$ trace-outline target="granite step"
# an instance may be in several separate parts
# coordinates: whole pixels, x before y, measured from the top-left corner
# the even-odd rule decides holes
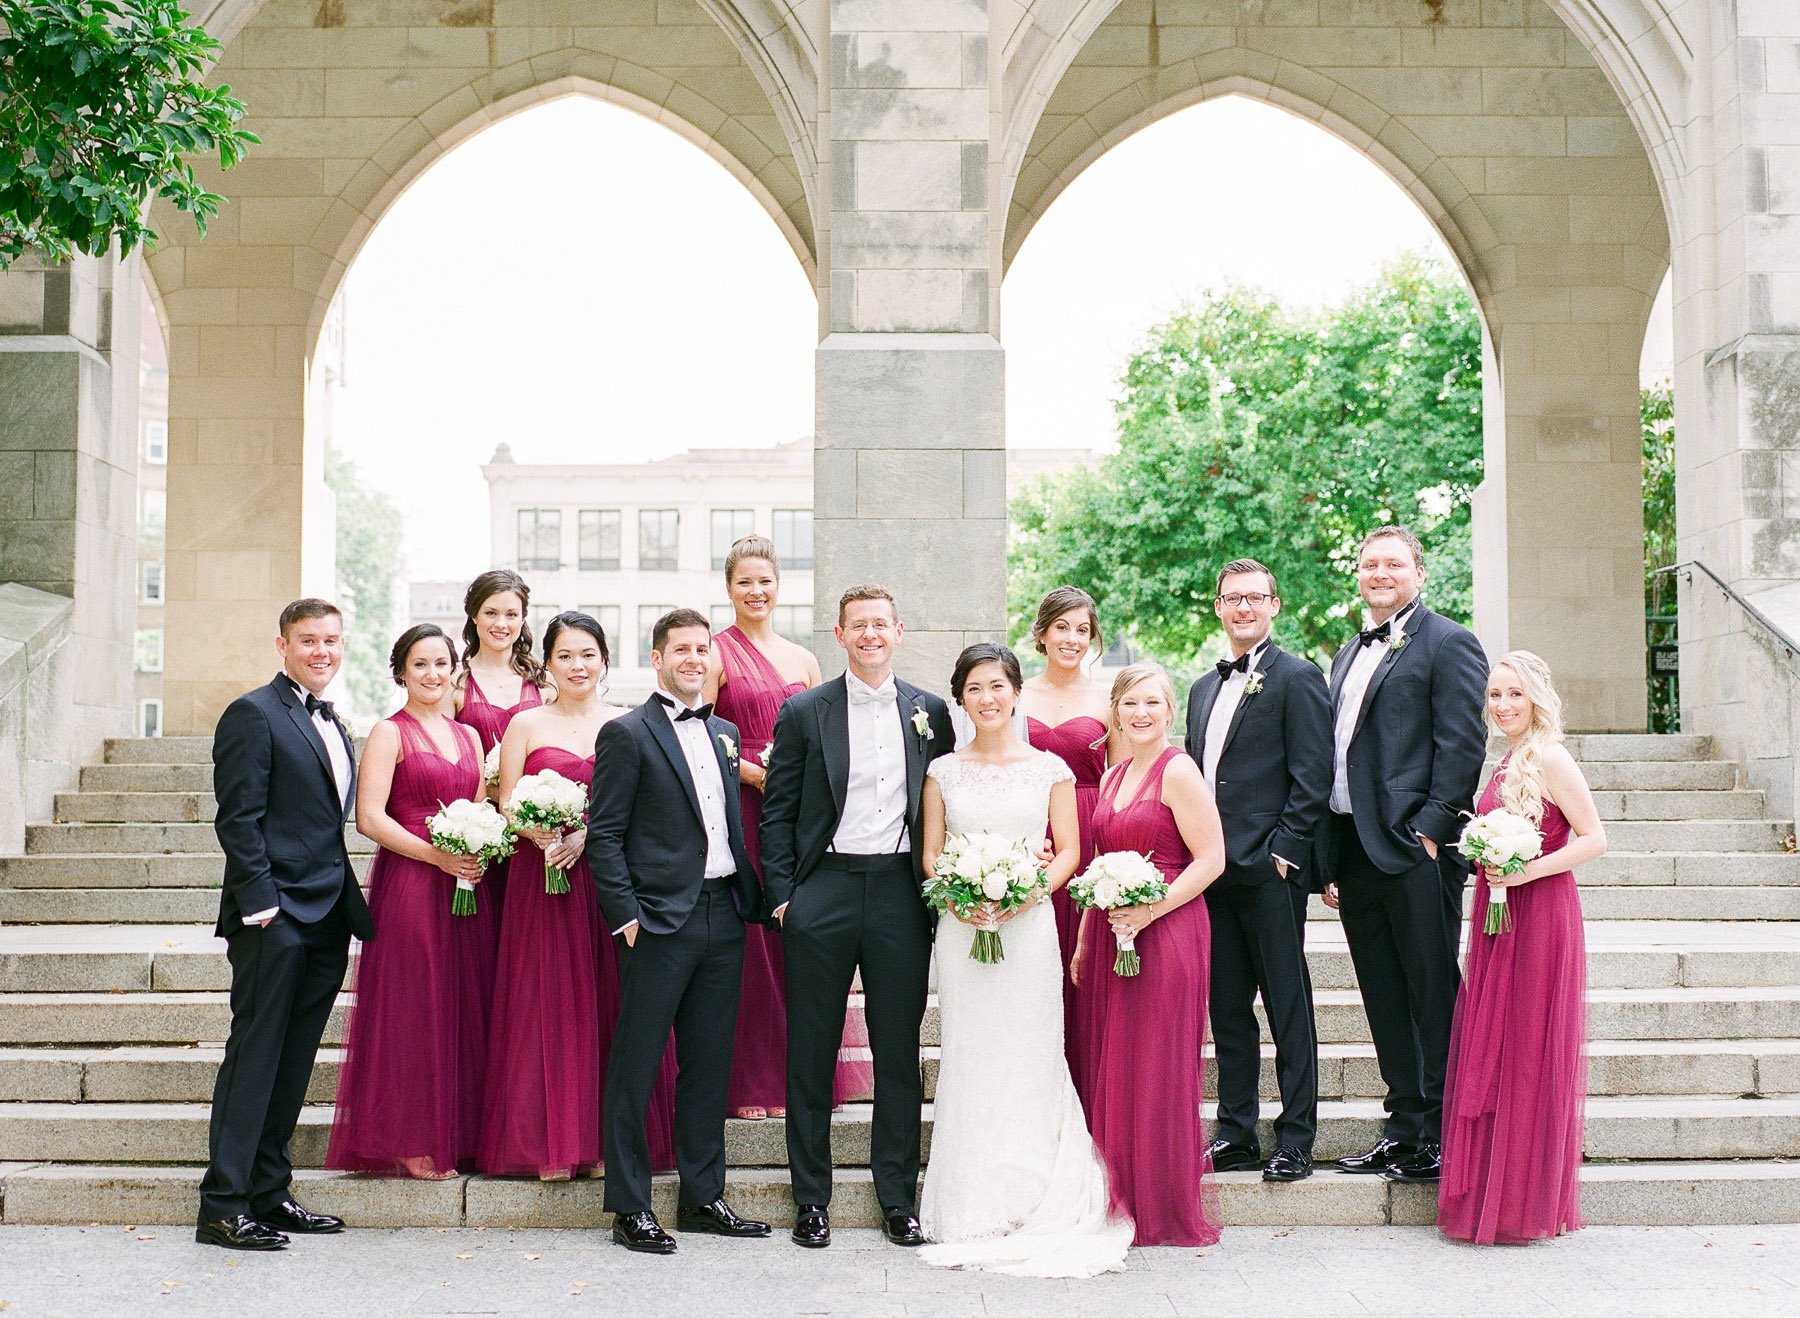
[[[1655,734],[1586,733],[1570,735],[1565,741],[1571,753],[1578,761],[1706,761],[1715,759],[1715,750],[1711,737],[1703,734]]]
[[[25,854],[123,854],[128,855],[215,852],[217,848],[211,823],[76,823],[27,825]],[[354,852],[373,852],[373,844],[347,825],[345,832],[347,846]]]
[[[104,761],[109,764],[211,764],[212,736],[174,736],[154,738],[108,738],[104,744]]]

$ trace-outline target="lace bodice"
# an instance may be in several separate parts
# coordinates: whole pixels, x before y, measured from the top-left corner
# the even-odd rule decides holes
[[[1046,835],[1051,788],[1059,781],[1074,781],[1074,774],[1063,760],[1050,752],[1034,751],[1030,757],[1003,764],[987,764],[960,754],[940,757],[931,763],[927,773],[937,782],[946,807],[946,829],[949,834],[986,831],[1029,842],[1035,848]]]

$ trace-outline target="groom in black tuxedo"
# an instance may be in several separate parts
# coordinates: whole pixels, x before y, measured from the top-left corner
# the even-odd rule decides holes
[[[306,1210],[293,1200],[288,1145],[295,1129],[323,1032],[347,967],[349,937],[371,940],[374,926],[346,850],[343,825],[354,798],[356,778],[352,740],[323,694],[344,657],[342,619],[335,605],[311,598],[296,600],[281,612],[276,646],[284,668],[268,685],[241,696],[222,715],[213,738],[215,831],[226,858],[216,935],[225,938],[232,975],[230,1032],[215,1086],[209,1134],[209,1164],[200,1188],[198,1242],[245,1250],[282,1249],[290,1232],[320,1234],[341,1231],[342,1220]]]
[[[724,1133],[747,921],[760,918],[758,884],[744,848],[738,790],[738,729],[700,702],[710,653],[710,624],[694,609],[676,609],[660,617],[653,627],[651,659],[659,689],[643,705],[605,724],[598,734],[588,822],[587,855],[603,918],[620,942],[621,1003],[604,1086],[604,1209],[615,1214],[613,1240],[634,1251],[668,1255],[677,1245],[651,1211],[651,1169],[645,1122],[654,1082],[673,1028],[678,1065],[675,1105],[675,1144],[680,1183],[677,1228],[736,1237],[768,1236],[769,1224],[740,1218],[726,1202]]]
[[[1410,529],[1389,525],[1367,535],[1358,554],[1358,585],[1371,622],[1336,654],[1332,667],[1334,750],[1327,905],[1338,906],[1387,1093],[1384,1137],[1363,1153],[1338,1160],[1340,1170],[1435,1182],[1440,1173],[1442,1104],[1453,1012],[1460,981],[1457,962],[1466,868],[1454,846],[1473,804],[1486,746],[1482,716],[1488,673],[1486,656],[1472,632],[1418,603],[1425,576],[1422,548]]]
[[[886,1239],[903,1246],[924,1243],[915,1209],[921,1158],[920,1030],[926,1005],[933,921],[922,897],[920,798],[929,761],[953,750],[954,734],[945,702],[893,676],[892,656],[904,633],[891,594],[880,586],[853,586],[840,600],[836,638],[848,656],[848,673],[785,701],[777,718],[765,787],[760,835],[765,899],[782,932],[787,984],[787,1145],[797,1216],[793,1239],[815,1249],[830,1244],[829,1206],[833,1180],[830,1133],[834,1073],[853,978],[860,967],[875,1076],[871,1163]]]
[[[1323,675],[1313,663],[1281,650],[1270,638],[1280,601],[1272,572],[1261,563],[1244,558],[1227,564],[1218,575],[1214,608],[1225,630],[1231,657],[1195,682],[1188,703],[1187,747],[1214,793],[1228,852],[1224,873],[1205,893],[1212,938],[1210,1013],[1217,1059],[1219,1101],[1210,1157],[1217,1171],[1262,1168],[1264,1181],[1291,1182],[1310,1176],[1317,1114],[1317,1039],[1304,936],[1315,833],[1324,817],[1331,781],[1330,700]],[[1261,1047],[1252,1004],[1260,991],[1274,1040],[1282,1110],[1275,1124],[1275,1149],[1265,1166],[1257,1140]]]

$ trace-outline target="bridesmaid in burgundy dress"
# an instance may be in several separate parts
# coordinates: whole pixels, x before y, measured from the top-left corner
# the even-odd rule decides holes
[[[484,758],[502,738],[514,714],[543,704],[544,669],[531,652],[533,640],[528,620],[530,588],[519,574],[505,568],[482,573],[470,585],[464,597],[465,623],[462,634],[466,660],[455,690],[456,719],[476,731]],[[495,873],[485,894],[496,910],[495,936],[504,904],[504,873]]]
[[[1083,872],[1094,855],[1092,820],[1102,776],[1115,754],[1109,731],[1110,710],[1106,687],[1089,675],[1087,664],[1096,646],[1104,646],[1096,601],[1079,587],[1061,586],[1049,592],[1040,603],[1031,633],[1034,647],[1047,658],[1046,672],[1025,681],[1020,703],[1030,745],[1061,757],[1074,774],[1080,849],[1076,874]],[[1065,971],[1074,955],[1080,916],[1064,886],[1051,895]],[[1075,986],[1064,980],[1064,1047],[1072,1075],[1080,1074],[1079,1042],[1075,1024]]]
[[[596,894],[585,860],[583,829],[558,837],[541,830],[523,830],[512,863],[500,940],[479,1167],[488,1174],[534,1176],[553,1182],[597,1170],[601,1162],[601,1090],[620,997],[614,943],[601,926]],[[501,743],[500,802],[527,773],[551,770],[586,787],[592,779],[594,745],[601,725],[624,711],[601,701],[600,687],[609,659],[603,628],[588,614],[566,611],[549,622],[544,642],[545,669],[557,688],[553,702],[514,716]],[[673,1166],[670,1075],[665,1103],[653,1104],[652,1155],[656,1167]],[[551,895],[544,890],[546,860],[568,870],[569,892]]]
[[[1097,852],[1134,851],[1147,856],[1169,884],[1168,895],[1156,903],[1085,914],[1071,975],[1082,989],[1076,1003],[1085,1073],[1077,1078],[1093,1138],[1107,1165],[1113,1211],[1134,1219],[1136,1245],[1208,1246],[1220,1238],[1203,1121],[1203,1053],[1209,979],[1210,933],[1206,903],[1196,899],[1223,871],[1225,853],[1220,819],[1197,765],[1167,738],[1175,713],[1175,693],[1166,672],[1153,663],[1138,663],[1121,670],[1112,687],[1112,725],[1128,755],[1106,773],[1093,821]],[[1113,970],[1116,934],[1134,934],[1143,969],[1137,977],[1118,977]]]
[[[1523,1243],[1581,1228],[1579,1181],[1586,1091],[1585,1020],[1586,971],[1583,920],[1573,869],[1604,854],[1606,838],[1585,777],[1562,741],[1560,702],[1545,661],[1528,651],[1513,651],[1491,668],[1486,707],[1488,726],[1508,738],[1508,751],[1478,800],[1478,814],[1504,808],[1539,825],[1544,853],[1517,876],[1477,875],[1465,973],[1455,1012],[1446,1085],[1438,1225],[1447,1236],[1479,1243]],[[1504,885],[1511,927],[1493,936],[1483,931],[1491,884]]]
[[[445,803],[482,797],[481,753],[474,733],[449,718],[457,658],[453,644],[438,626],[423,623],[401,635],[389,658],[396,683],[406,689],[406,706],[372,729],[361,757],[356,815],[358,830],[379,845],[370,878],[370,905],[382,936],[361,947],[327,1164],[328,1168],[439,1180],[473,1168],[478,1143],[494,964],[492,936],[456,937],[457,926],[491,926],[497,915],[474,859],[441,852],[427,841],[427,822]],[[473,917],[450,914],[456,878],[475,879],[481,899]]]
[[[778,635],[772,623],[780,585],[775,546],[765,537],[752,535],[736,540],[726,558],[725,579],[736,622],[715,636],[704,699],[715,704],[718,715],[738,725],[743,748],[739,769],[741,804],[746,851],[760,873],[759,829],[764,768],[761,754],[771,742],[774,721],[783,701],[821,682],[819,663],[809,650]],[[745,1120],[784,1115],[787,1047],[784,963],[779,935],[763,925],[746,926],[746,946],[729,1100],[731,1114]],[[837,1103],[868,1095],[872,1088],[872,1062],[847,1060],[841,1052],[834,1088]],[[845,1050],[867,1047],[866,1027],[859,1013],[846,1016]]]

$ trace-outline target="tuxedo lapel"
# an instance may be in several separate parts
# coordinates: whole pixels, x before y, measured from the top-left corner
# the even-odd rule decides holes
[[[704,821],[697,794],[688,765],[675,733],[672,722],[662,708],[656,696],[652,695],[641,709],[652,737],[668,759],[684,789],[686,797],[696,819]]]
[[[915,689],[896,680],[896,711],[900,719],[902,741],[904,746],[907,783],[907,812],[909,829],[916,830],[918,812],[926,766],[922,740],[912,723],[917,707],[914,703]]]
[[[345,803],[338,797],[338,788],[327,748],[312,717],[307,713],[294,685],[283,675],[275,679],[273,684],[279,697],[286,707],[288,715],[297,729],[312,749],[321,767],[328,796],[337,803],[341,812]],[[354,776],[354,754],[350,759]],[[352,789],[351,800],[355,796]]]
[[[848,704],[846,679],[841,676],[826,684],[823,695],[819,703],[818,734],[836,817],[841,820],[846,799],[849,764]]]
[[[1386,654],[1371,676],[1358,712],[1352,735],[1352,740],[1359,731],[1380,687],[1398,664],[1405,661],[1409,646],[1404,644],[1397,648],[1390,644]],[[1402,634],[1410,640],[1422,625],[1427,612],[1423,605],[1416,605],[1412,609]]]
[[[1223,687],[1223,683],[1216,671],[1203,675],[1200,707],[1193,725],[1197,730],[1197,742],[1190,747],[1190,753],[1197,763],[1204,764],[1205,742],[1210,718]]]
[[[1340,649],[1334,657],[1329,684],[1332,708],[1335,717],[1339,704],[1342,688],[1359,647],[1354,638]]]
[[[1247,688],[1240,695],[1225,733],[1219,754],[1221,758],[1229,749],[1244,719],[1250,704],[1256,697]],[[1269,668],[1277,651],[1271,641],[1264,650],[1259,667],[1254,671],[1262,677],[1265,686],[1270,679]]]

